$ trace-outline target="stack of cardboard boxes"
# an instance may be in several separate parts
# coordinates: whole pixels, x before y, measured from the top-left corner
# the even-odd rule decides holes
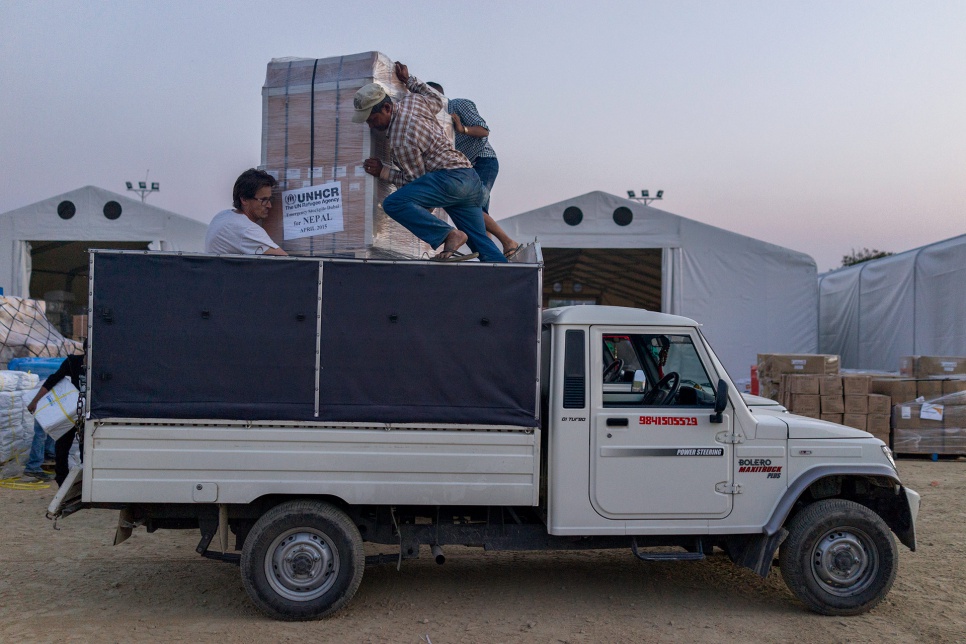
[[[815,354],[759,354],[758,372],[761,395],[778,400],[793,413],[829,421],[864,430],[892,445],[895,452],[902,454],[925,454],[966,455],[966,357],[907,356],[901,359],[899,375],[838,372],[838,356]]]
[[[891,400],[888,396],[870,392],[871,376],[858,374],[834,375],[805,375],[785,374],[780,381],[780,400],[785,407],[797,414],[829,421],[870,432],[885,441],[889,441]]]
[[[267,232],[287,253],[299,255],[323,255],[374,258],[412,258],[433,250],[384,213],[381,204],[393,189],[388,183],[374,179],[363,170],[363,162],[372,156],[389,163],[389,151],[385,133],[371,131],[367,125],[352,122],[354,92],[368,83],[379,82],[394,100],[399,100],[409,92],[395,76],[392,59],[378,52],[365,53],[319,59],[293,58],[274,59],[268,65],[263,90],[261,167],[278,179],[281,192],[336,183],[340,189],[343,229],[335,232],[326,231],[304,236],[286,230],[284,213],[287,196],[274,199],[270,213],[264,225]],[[452,136],[452,122],[444,108],[437,117],[446,134]]]
[[[837,375],[839,371],[839,356],[835,355],[809,354],[758,354],[758,362],[757,373],[761,396],[781,401],[781,386],[782,376],[791,374],[800,375]]]
[[[900,378],[880,387],[889,387],[900,394],[894,400],[892,444],[895,452],[902,454],[966,455],[966,357],[908,356],[900,359]]]

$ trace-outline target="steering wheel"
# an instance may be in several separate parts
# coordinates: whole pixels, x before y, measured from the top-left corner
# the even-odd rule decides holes
[[[604,383],[610,383],[616,381],[619,376],[622,372],[625,364],[623,360],[618,357],[605,368],[602,375],[602,379]]]
[[[642,404],[647,405],[657,405],[662,406],[669,405],[675,398],[678,392],[681,382],[681,378],[677,372],[671,372],[666,375],[647,392],[642,400]]]

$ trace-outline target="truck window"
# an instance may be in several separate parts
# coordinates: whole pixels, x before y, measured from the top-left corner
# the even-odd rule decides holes
[[[603,357],[604,407],[665,406],[713,406],[715,393],[710,379],[690,336],[673,334],[652,335],[648,334],[631,334],[627,335],[605,335]],[[644,392],[633,391],[634,372],[642,370],[645,376]]]

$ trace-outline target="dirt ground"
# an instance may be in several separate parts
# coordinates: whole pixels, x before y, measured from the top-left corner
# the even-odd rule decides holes
[[[914,554],[900,545],[900,570],[890,596],[871,613],[851,618],[823,617],[808,612],[787,590],[777,569],[764,581],[718,554],[702,562],[646,563],[635,560],[629,551],[597,551],[577,553],[486,553],[476,549],[448,548],[446,565],[437,566],[427,552],[397,572],[395,566],[368,567],[359,591],[347,608],[327,620],[301,623],[276,623],[257,612],[247,598],[236,566],[200,558],[193,552],[199,537],[196,531],[136,531],[129,541],[113,548],[116,511],[86,510],[62,520],[55,531],[43,514],[56,488],[24,490],[0,488],[0,642],[128,641],[211,642],[312,641],[335,642],[626,642],[651,641],[726,642],[742,641],[865,642],[948,642],[966,640],[966,460],[936,462],[903,460],[899,464],[904,482],[924,496],[919,522],[919,549]]]

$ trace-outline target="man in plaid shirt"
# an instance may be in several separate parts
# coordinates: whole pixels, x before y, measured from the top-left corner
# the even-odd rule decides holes
[[[364,86],[354,96],[354,123],[366,122],[374,131],[385,132],[390,146],[391,166],[375,158],[367,159],[362,166],[368,174],[397,185],[399,189],[383,200],[383,210],[391,217],[434,248],[443,245],[443,250],[435,257],[445,261],[457,261],[478,256],[484,262],[503,262],[508,261],[486,234],[482,206],[486,199],[486,192],[476,172],[464,155],[456,150],[436,119],[436,115],[442,108],[442,102],[438,94],[409,73],[406,66],[397,61],[394,73],[410,92],[400,101],[394,102],[382,86],[375,83]],[[432,215],[428,210],[437,207],[444,208],[456,225],[455,229]],[[460,254],[458,250],[465,242],[473,253],[469,256]]]

